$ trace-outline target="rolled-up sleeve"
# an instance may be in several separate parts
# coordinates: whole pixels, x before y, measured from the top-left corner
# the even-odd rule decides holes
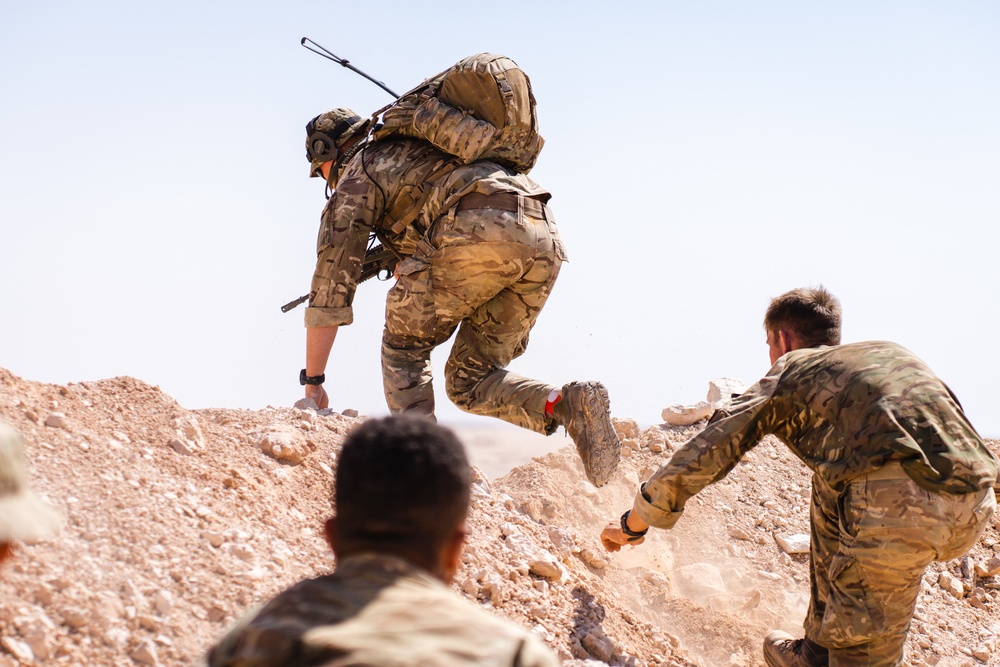
[[[772,408],[770,401],[778,376],[770,374],[725,407],[716,412],[705,429],[677,450],[666,464],[659,469],[640,489],[636,496],[633,509],[644,522],[659,528],[671,528],[678,520],[683,512],[686,501],[708,485],[725,477],[747,451],[755,446],[767,431],[765,425],[771,421],[762,417]],[[781,373],[777,365],[771,372]]]
[[[311,327],[348,325],[353,322],[353,300],[361,273],[371,225],[372,212],[364,205],[369,199],[370,185],[357,179],[342,182],[325,210],[317,244],[317,261],[311,285],[311,297],[305,313],[305,327]]]

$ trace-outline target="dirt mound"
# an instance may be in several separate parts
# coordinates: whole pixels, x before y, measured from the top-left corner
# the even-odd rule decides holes
[[[19,429],[27,438],[33,487],[66,513],[68,526],[59,538],[20,549],[0,572],[0,665],[192,665],[237,616],[295,581],[333,567],[322,537],[321,524],[328,514],[332,468],[344,435],[358,419],[286,408],[188,411],[158,389],[129,377],[59,386],[26,381],[0,368],[0,419]],[[786,554],[778,544],[808,531],[809,475],[779,442],[763,442],[725,480],[697,496],[674,531],[653,531],[644,545],[612,556],[602,550],[596,536],[607,520],[629,507],[637,484],[698,428],[638,428],[628,420],[618,423],[628,441],[620,472],[608,486],[598,490],[586,483],[576,453],[569,447],[547,454],[493,482],[480,473],[475,484],[470,543],[453,588],[540,634],[569,664],[700,665],[761,665],[760,640],[770,627],[798,631],[808,597],[807,556]],[[928,571],[909,648],[910,664],[951,666],[996,663],[1000,616],[996,579],[983,574],[1000,545],[995,523],[967,559],[934,565]]]

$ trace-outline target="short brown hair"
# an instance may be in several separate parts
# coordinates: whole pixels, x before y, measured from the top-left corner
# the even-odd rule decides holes
[[[815,347],[823,345],[839,345],[841,340],[841,306],[839,300],[822,286],[814,288],[800,288],[792,290],[772,299],[764,317],[764,329],[769,332],[785,329],[791,330],[803,347]]]

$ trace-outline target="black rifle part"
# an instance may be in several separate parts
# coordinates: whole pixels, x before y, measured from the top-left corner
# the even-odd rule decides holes
[[[311,298],[313,292],[311,292],[287,303],[281,307],[281,311],[286,313],[295,308],[307,300]]]
[[[397,99],[399,95],[386,86],[383,82],[379,81],[352,65],[349,60],[340,57],[315,42],[307,37],[303,37],[299,43],[308,50],[343,66],[371,81]]]
[[[401,260],[398,252],[391,244],[385,245],[376,245],[372,244],[366,251],[361,273],[358,281],[358,285],[376,276],[381,280],[387,280],[393,275],[398,264]],[[282,306],[281,311],[287,313],[312,297],[314,293],[310,292]]]
[[[388,280],[393,274],[399,261],[394,251],[382,245],[373,245],[366,253],[365,259],[360,277],[358,283],[359,284],[373,277],[379,277],[380,280]]]

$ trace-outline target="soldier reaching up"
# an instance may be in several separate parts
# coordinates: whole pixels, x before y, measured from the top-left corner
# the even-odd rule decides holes
[[[810,599],[802,640],[777,631],[767,636],[763,649],[766,663],[772,667],[890,667],[900,664],[924,569],[931,562],[957,558],[975,544],[994,512],[998,462],[965,416],[956,398],[923,362],[903,347],[886,341],[840,345],[841,315],[839,302],[823,288],[794,290],[772,300],[764,320],[772,368],[762,380],[714,414],[707,427],[682,447],[638,490],[633,507],[601,533],[602,544],[611,552],[625,544],[640,544],[649,526],[669,529],[678,521],[688,499],[729,472],[766,434],[778,437],[813,471],[811,504]]]

